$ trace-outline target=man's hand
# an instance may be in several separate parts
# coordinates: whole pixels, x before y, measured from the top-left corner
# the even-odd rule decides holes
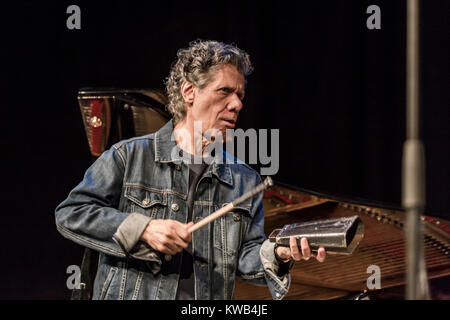
[[[295,237],[290,237],[290,247],[280,246],[276,248],[277,254],[281,259],[286,260],[292,258],[297,261],[303,260],[310,260],[311,256],[315,256],[318,261],[321,262],[325,261],[326,255],[325,249],[321,246],[318,250],[317,255],[312,254],[306,237],[301,239],[301,250],[299,250],[296,239]]]
[[[155,219],[150,221],[147,226],[147,227],[141,236],[140,240],[144,241],[150,245],[154,249],[166,254],[173,255],[188,247],[188,245],[192,240],[192,235],[186,230],[193,225],[193,221],[187,224],[174,220]]]

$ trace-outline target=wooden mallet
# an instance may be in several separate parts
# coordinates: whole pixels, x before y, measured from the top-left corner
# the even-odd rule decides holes
[[[216,211],[207,217],[198,222],[189,228],[188,231],[191,233],[199,229],[220,217],[233,210],[233,208],[262,191],[271,186],[273,186],[273,182],[270,177],[266,177],[263,183],[260,184],[250,191],[246,193],[227,205]]]

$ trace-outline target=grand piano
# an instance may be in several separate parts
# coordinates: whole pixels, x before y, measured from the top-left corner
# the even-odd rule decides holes
[[[364,236],[359,245],[351,255],[336,255],[328,254],[326,262],[320,263],[314,259],[296,262],[291,271],[291,287],[285,299],[404,299],[406,278],[405,252],[406,248],[404,228],[405,213],[399,208],[365,200],[339,197],[328,194],[322,194],[277,182],[270,190],[266,190],[263,201],[265,216],[265,232],[267,236],[274,230],[288,224],[322,219],[346,217],[357,215],[364,224]],[[78,100],[93,160],[114,143],[120,140],[157,131],[170,118],[164,106],[167,102],[163,93],[158,90],[139,90],[84,88],[79,91]],[[423,215],[422,220],[424,227],[424,248],[432,299],[450,299],[450,222],[442,219]],[[87,248],[83,258],[82,270],[81,289],[73,291],[72,299],[90,299],[96,263],[96,253]],[[272,299],[267,287],[255,287],[236,278],[235,299]],[[370,278],[374,270],[378,270],[380,280],[377,286],[370,285]]]
[[[400,208],[390,207],[385,204],[365,201],[360,199],[340,198],[277,183],[272,189],[266,192],[263,201],[265,213],[265,231],[267,235],[273,230],[288,224],[323,219],[346,217],[357,215],[364,223],[364,236],[359,245],[351,255],[338,255],[328,254],[326,261],[321,263],[314,259],[296,262],[291,272],[292,282],[290,290],[284,299],[404,299],[406,278],[406,247],[404,227],[405,214]],[[422,215],[421,219],[424,226],[424,244],[427,269],[433,299],[450,299],[450,221]],[[238,280],[236,284],[235,299],[272,299],[266,288],[255,287]],[[378,269],[380,276],[379,288],[375,288],[370,278],[374,273]]]

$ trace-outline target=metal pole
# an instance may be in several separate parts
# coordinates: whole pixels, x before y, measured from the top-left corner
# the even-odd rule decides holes
[[[407,277],[406,298],[410,300],[425,299],[429,299],[428,279],[424,254],[423,239],[423,227],[420,218],[425,206],[425,161],[423,145],[419,137],[419,0],[407,0],[407,80],[406,86],[407,92],[406,129],[406,140],[403,147],[403,155],[402,204],[405,210],[406,218],[407,262]]]

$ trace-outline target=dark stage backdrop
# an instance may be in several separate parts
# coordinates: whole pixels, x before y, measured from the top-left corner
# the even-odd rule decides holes
[[[405,132],[405,1],[334,0],[330,1],[272,1],[265,4],[259,1],[196,2],[150,1],[92,1],[24,2],[14,5],[2,5],[1,15],[3,78],[2,104],[3,122],[1,140],[3,165],[1,255],[3,277],[0,286],[0,299],[65,299],[71,295],[66,286],[66,266],[80,263],[82,249],[56,233],[53,210],[81,179],[91,160],[76,98],[77,90],[82,87],[161,88],[179,48],[198,38],[232,42],[249,52],[255,67],[254,73],[249,77],[245,105],[239,121],[240,128],[280,128],[280,169],[274,179],[297,187],[399,205],[401,193],[401,158]],[[427,215],[450,218],[449,119],[449,41],[450,1],[422,1],[421,24],[422,134],[426,149]],[[68,30],[66,8],[73,3],[81,7],[81,30]],[[374,4],[381,8],[381,30],[370,30],[366,27],[367,7]]]

